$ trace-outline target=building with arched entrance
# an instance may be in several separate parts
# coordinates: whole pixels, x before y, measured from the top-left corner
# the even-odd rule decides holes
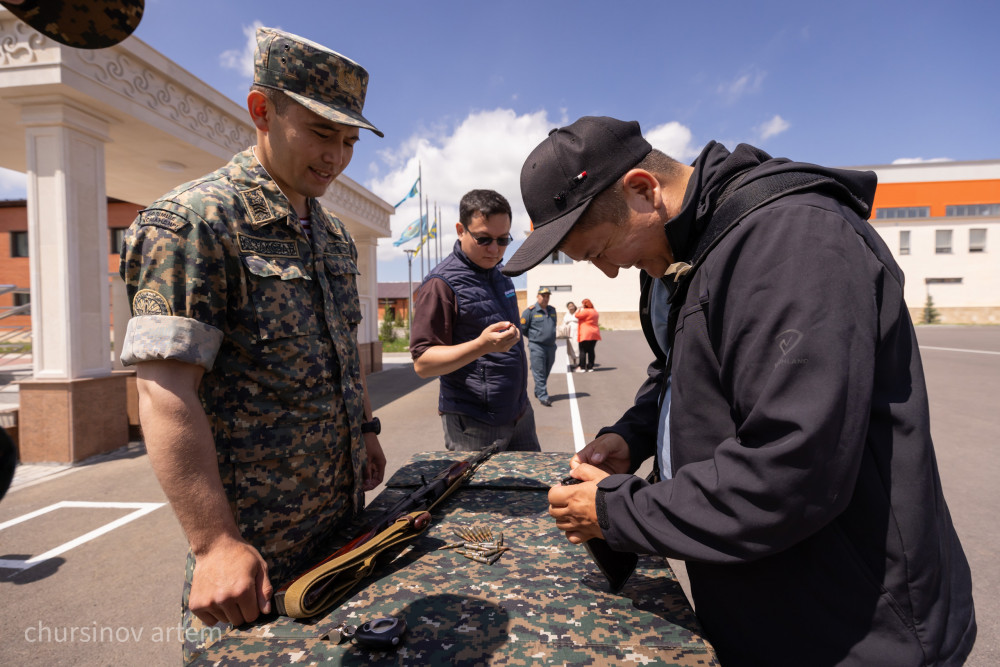
[[[127,444],[130,371],[121,369],[113,343],[120,345],[129,314],[122,282],[109,274],[109,198],[144,206],[179,184],[213,171],[256,140],[245,109],[133,36],[112,48],[93,50],[74,49],[48,39],[0,7],[0,121],[6,129],[0,136],[0,167],[27,173],[26,233],[18,242],[27,256],[31,306],[32,378],[20,384],[19,443],[21,461],[74,461]],[[320,201],[344,221],[358,245],[360,278],[358,282],[363,321],[358,333],[363,362],[369,371],[381,369],[381,351],[376,328],[377,298],[376,246],[379,238],[390,236],[391,205],[342,174]]]

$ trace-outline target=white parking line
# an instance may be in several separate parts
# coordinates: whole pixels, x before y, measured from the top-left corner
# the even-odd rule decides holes
[[[567,387],[569,398],[575,452],[579,452],[586,444],[583,434],[578,402],[572,370],[570,369],[565,339],[558,339],[556,356],[554,364],[554,369],[564,369],[558,372],[566,373]]]
[[[920,345],[919,348],[922,349],[943,351],[947,351],[971,353],[1000,355],[1000,352],[994,351],[953,348],[928,346]]]
[[[103,509],[134,509],[135,511],[48,551],[28,559],[0,559],[0,569],[11,569],[23,571],[72,549],[139,518],[165,505],[165,503],[134,503],[112,502],[68,501],[62,501],[0,524],[0,531],[53,511],[66,508]]]

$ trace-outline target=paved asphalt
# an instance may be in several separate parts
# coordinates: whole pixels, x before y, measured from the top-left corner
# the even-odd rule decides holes
[[[0,610],[0,664],[37,665],[177,665],[179,658],[177,622],[186,542],[150,469],[140,443],[73,467],[23,466],[12,489],[0,504],[0,564],[50,554],[31,568],[0,567],[0,589],[4,602]],[[938,326],[917,329],[930,392],[932,425],[947,500],[973,569],[980,637],[968,665],[984,667],[1000,664],[1000,576],[996,567],[1000,536],[997,518],[1000,513],[1000,447],[996,441],[1000,430],[1000,327],[958,327]],[[543,450],[566,452],[567,462],[577,443],[588,440],[627,408],[643,376],[648,355],[640,332],[606,332],[596,351],[599,366],[593,374],[553,373],[549,389],[555,404],[549,409],[532,400]],[[373,403],[383,424],[382,442],[390,461],[387,477],[415,452],[443,449],[442,428],[436,410],[437,380],[420,380],[403,356],[391,355],[385,370],[368,378]]]

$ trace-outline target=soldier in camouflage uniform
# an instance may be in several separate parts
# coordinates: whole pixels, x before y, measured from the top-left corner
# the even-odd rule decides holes
[[[271,611],[272,590],[318,559],[325,543],[342,520],[363,509],[364,493],[381,483],[385,464],[362,375],[355,333],[361,316],[356,283],[358,250],[343,223],[315,201],[348,164],[361,127],[383,135],[361,115],[369,74],[356,63],[306,39],[264,27],[258,30],[254,85],[247,98],[258,141],[216,172],[177,188],[142,211],[125,235],[120,271],[127,285],[132,311],[121,361],[137,368],[141,418],[149,458],[191,544],[184,598],[184,624],[245,623]]]

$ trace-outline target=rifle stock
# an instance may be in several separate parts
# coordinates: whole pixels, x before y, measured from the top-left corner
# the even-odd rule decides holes
[[[380,515],[358,535],[325,559],[294,578],[291,582],[278,589],[274,596],[275,605],[279,614],[299,618],[315,615],[332,605],[374,569],[376,556],[387,549],[416,537],[429,526],[431,519],[430,511],[450,495],[475,473],[476,469],[506,444],[504,440],[498,440],[465,460],[453,463],[429,480],[423,480],[420,486]]]

